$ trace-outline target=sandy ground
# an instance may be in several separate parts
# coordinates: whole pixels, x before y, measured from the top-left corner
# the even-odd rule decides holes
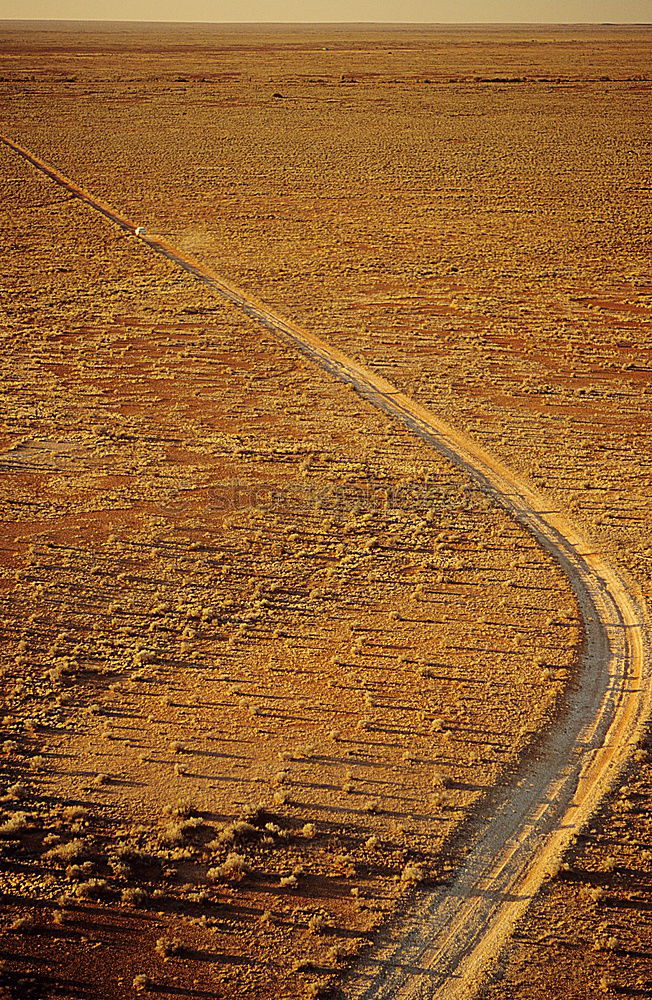
[[[9,249],[23,293],[14,297],[5,346],[9,370],[21,388],[20,406],[7,407],[5,501],[14,525],[5,547],[6,690],[8,694],[6,896],[10,904],[9,981],[23,974],[18,992],[64,989],[120,995],[137,975],[149,976],[158,990],[191,989],[199,973],[204,987],[237,995],[294,994],[324,981],[364,943],[412,880],[442,876],[455,865],[457,832],[497,778],[507,775],[552,715],[576,664],[581,632],[574,597],[554,564],[509,517],[436,453],[212,296],[139,244],[89,217],[86,209],[12,161],[13,176],[23,178],[23,211],[11,204]],[[504,593],[500,610],[484,586],[489,575]],[[158,941],[181,942],[173,956],[155,951]],[[219,872],[232,855],[242,859],[242,870]],[[561,641],[541,654],[551,627]],[[33,963],[46,941],[46,969]],[[474,533],[484,568],[469,547]]]
[[[30,165],[157,254],[178,265],[217,295],[295,346],[311,360],[450,459],[533,534],[563,570],[577,597],[585,627],[584,661],[578,684],[556,725],[537,748],[537,762],[530,761],[503,799],[486,804],[475,831],[467,833],[468,855],[451,885],[411,901],[406,920],[391,927],[389,948],[374,948],[369,961],[353,967],[347,990],[349,995],[357,980],[365,997],[431,996],[434,988],[441,997],[467,997],[490,974],[497,956],[546,877],[558,870],[562,853],[573,842],[644,735],[643,727],[650,710],[649,679],[645,661],[649,646],[645,609],[636,590],[577,534],[565,517],[548,510],[550,504],[473,443],[381,378],[171,246],[150,235],[22,147],[1,136],[2,141]]]
[[[436,462],[363,405],[322,379],[238,318],[219,316],[170,270],[142,271],[143,257],[3,156],[11,303],[8,314],[10,373],[23,392],[6,425],[7,511],[22,527],[5,551],[13,696],[7,782],[30,773],[27,830],[12,881],[12,920],[28,916],[34,892],[43,901],[97,876],[108,885],[84,890],[114,902],[134,877],[106,867],[108,846],[142,815],[141,848],[156,855],[154,818],[188,782],[202,795],[178,844],[166,859],[165,890],[146,866],[135,883],[164,893],[165,906],[132,916],[112,932],[101,906],[73,901],[73,926],[56,932],[43,902],[36,933],[11,932],[9,952],[34,956],[22,969],[36,989],[91,989],[97,973],[119,993],[140,970],[169,988],[225,990],[230,995],[317,989],[347,956],[323,956],[332,934],[309,930],[315,905],[333,910],[346,939],[364,941],[395,904],[403,870],[414,862],[442,875],[442,850],[479,800],[553,717],[568,666],[577,665],[577,613],[559,573],[496,509],[477,515],[478,494],[445,465],[433,473],[446,499],[422,495],[417,531],[437,545],[436,566],[401,562],[416,549],[411,498],[399,522],[366,517],[369,492],[414,481],[410,465]],[[57,30],[26,43],[19,30],[5,39],[3,128],[92,189],[373,366],[542,483],[647,589],[649,540],[648,357],[643,324],[650,308],[643,254],[641,155],[645,141],[645,32],[487,36],[372,36],[231,37],[137,38],[132,29],[107,41],[90,32],[74,42]],[[387,775],[361,786],[367,805],[356,812],[357,833],[327,818],[358,896],[308,886],[304,900],[269,909],[261,899],[261,881],[285,878],[314,851],[326,879],[332,848],[298,823],[322,819],[326,747],[318,726],[286,777],[276,778],[271,761],[304,734],[319,672],[319,706],[326,712],[329,677],[341,685],[339,654],[360,656],[349,622],[375,626],[398,606],[401,624],[380,625],[382,635],[400,632],[409,656],[419,646],[416,676],[398,662],[416,686],[392,706],[406,720],[391,737],[395,783],[410,760],[410,798],[429,801],[433,765],[447,778],[442,824],[415,810],[391,818],[377,793]],[[225,481],[253,484],[320,477],[320,491],[334,465],[347,484],[343,518],[326,529],[312,519],[307,548],[329,562],[323,531],[361,547],[332,603],[311,609],[307,648],[293,631],[261,646],[278,660],[299,647],[299,665],[260,663],[261,633],[271,585],[301,596],[277,602],[305,628],[305,597],[320,602],[305,561],[305,514],[282,512],[284,543],[245,502],[246,520],[224,527],[222,499],[206,504]],[[181,669],[177,640],[189,656],[212,661],[225,638],[264,692],[282,679],[293,700],[304,697],[298,720],[277,716],[269,748],[232,803],[216,792],[225,780],[223,757],[202,778],[166,749],[189,729],[199,746],[247,696],[243,676],[222,669],[223,707],[191,709],[200,667]],[[244,863],[264,875],[236,883],[241,906],[206,885],[208,839],[240,816],[270,781],[323,788],[290,815],[292,833],[275,844],[274,864],[254,833]],[[57,764],[44,795],[29,759],[56,759],[63,738],[90,781],[108,773],[83,824],[107,803],[108,833],[92,828],[81,864],[55,866],[44,898],[43,839],[60,836],[61,810],[81,800],[79,777]],[[122,730],[112,765],[97,737],[106,726],[105,683],[85,677],[83,635],[94,635],[94,663],[118,676],[112,727]],[[644,990],[645,928],[640,927],[636,968],[615,946],[608,951],[615,987]],[[514,960],[506,954],[501,990],[555,990],[544,972],[512,988],[520,956],[542,936],[535,926]],[[588,949],[574,949],[568,975],[578,997],[602,987]],[[247,747],[266,698],[247,698],[222,742],[245,733]],[[496,582],[513,571],[503,558],[489,561],[493,534],[517,560],[504,614],[496,615]],[[483,734],[471,757],[468,742],[432,756],[432,727]],[[350,702],[350,720],[373,726],[385,683]],[[174,703],[135,713],[135,737],[120,720],[141,702],[146,684]],[[421,624],[401,598],[432,601],[431,570],[435,569],[438,613]],[[55,656],[54,734],[42,746],[51,657]],[[573,882],[559,880],[544,909],[579,905]],[[432,650],[443,646],[449,671],[439,671],[422,708]],[[397,564],[375,567],[388,533],[405,548]],[[186,936],[183,952],[160,956],[152,947],[162,934]],[[380,837],[387,867],[372,878],[367,835]],[[227,554],[215,609],[215,568],[201,546]],[[357,792],[355,777],[345,775],[328,805]],[[365,676],[354,658],[346,666],[353,689]],[[632,806],[633,823],[645,823],[645,793]],[[47,969],[36,970],[45,935],[49,942]],[[185,589],[192,593],[190,621],[183,624]],[[153,649],[142,633],[152,625],[159,641]],[[270,350],[274,359],[274,393],[268,392]],[[627,859],[642,880],[647,861]],[[79,925],[94,910],[89,941]],[[156,560],[143,578],[141,551]],[[330,704],[340,721],[342,686]],[[380,442],[361,461],[360,442]],[[287,971],[307,953],[308,969]],[[551,690],[541,699],[537,669]],[[438,532],[424,515],[436,508]]]

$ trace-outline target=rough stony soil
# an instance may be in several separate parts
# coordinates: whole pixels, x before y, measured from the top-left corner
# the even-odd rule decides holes
[[[115,232],[2,152],[8,421],[3,434],[8,532],[3,555],[8,644],[2,646],[12,700],[6,784],[28,785],[32,799],[5,802],[6,810],[29,813],[20,841],[10,835],[10,920],[29,918],[34,894],[41,900],[36,933],[10,932],[8,953],[50,956],[46,971],[34,960],[22,967],[40,997],[50,976],[68,976],[70,996],[100,970],[104,991],[126,989],[105,971],[117,963],[125,985],[139,972],[173,988],[295,996],[316,986],[365,941],[395,902],[405,867],[420,864],[438,877],[454,860],[450,840],[487,785],[509,769],[551,714],[580,640],[576,613],[558,574],[530,542],[440,460],[258,330]],[[648,186],[650,32],[646,28],[433,32],[296,34],[124,28],[103,38],[92,27],[75,39],[59,28],[30,35],[3,25],[0,128],[101,196],[372,366],[478,439],[549,492],[650,595],[651,510]],[[650,994],[647,749],[530,914],[487,996],[540,997]],[[261,801],[270,811],[246,841],[221,842],[215,861],[240,853],[255,875],[207,884],[211,843]],[[40,861],[63,824],[89,825],[80,859]],[[107,868],[116,841],[133,842],[131,823],[154,868]],[[187,812],[186,798],[196,798],[176,845],[158,842],[164,804]],[[144,909],[116,909],[117,896],[135,887],[149,894]],[[188,943],[182,956],[156,953],[156,940],[179,935]],[[316,908],[334,915],[337,933],[309,930]],[[81,903],[73,888],[97,878],[108,884],[86,890],[101,900]],[[304,864],[300,889],[278,883]],[[73,914],[52,924],[53,900],[76,895],[55,911]],[[433,767],[451,788],[431,790]],[[293,704],[282,712],[278,696],[288,690]],[[89,816],[63,818],[71,803]]]
[[[65,32],[34,35],[27,46],[20,33],[5,32],[4,129],[100,195],[348,351],[359,355],[400,386],[456,421],[554,494],[649,587],[650,511],[649,341],[652,283],[649,264],[649,28],[527,29],[498,32],[448,31],[357,34],[306,29],[289,38],[278,33],[155,30],[149,37],[132,28],[102,38],[90,30],[74,48]],[[38,66],[38,52],[51,54]]]
[[[2,150],[6,186],[3,251],[10,292],[4,318],[4,411],[3,684],[6,701],[2,813],[5,988],[9,996],[120,996],[146,986],[163,995],[313,996],[328,987],[415,882],[445,877],[456,863],[458,833],[496,781],[505,781],[554,715],[577,662],[582,636],[575,603],[560,572],[529,537],[442,458],[271,337]]]

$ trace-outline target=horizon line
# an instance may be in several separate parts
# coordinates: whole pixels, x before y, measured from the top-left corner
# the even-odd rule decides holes
[[[193,20],[189,21],[147,20],[136,18],[109,19],[105,18],[48,18],[36,17],[8,18],[0,17],[0,24],[21,24],[30,23],[39,24],[128,24],[181,26],[198,25],[231,26],[286,26],[290,27],[309,26],[319,27],[324,26],[438,27],[484,27],[488,26],[507,27],[595,27],[652,27],[652,21],[599,21],[404,21],[353,20],[349,21],[293,21],[255,20],[233,21]]]

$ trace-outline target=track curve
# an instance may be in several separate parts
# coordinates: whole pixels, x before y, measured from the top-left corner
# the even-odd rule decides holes
[[[586,645],[581,673],[564,715],[545,736],[537,756],[489,817],[477,821],[463,865],[451,885],[418,891],[407,914],[393,924],[374,950],[353,969],[345,989],[350,1000],[414,1000],[431,996],[443,1000],[469,1000],[522,913],[569,842],[588,819],[624,765],[648,711],[648,680],[645,662],[648,645],[646,610],[638,593],[601,553],[593,550],[561,512],[550,508],[544,497],[469,438],[368,369],[157,237],[144,235],[138,241],[172,261],[296,348],[460,466],[491,496],[529,530],[562,567],[577,597],[585,623]],[[0,134],[0,141],[86,204],[131,235],[137,225],[83,189],[21,145]]]

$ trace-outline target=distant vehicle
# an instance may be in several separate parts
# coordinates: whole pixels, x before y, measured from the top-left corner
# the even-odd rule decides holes
[[[145,236],[147,231],[145,226],[138,226],[135,230],[135,235],[138,236]]]

